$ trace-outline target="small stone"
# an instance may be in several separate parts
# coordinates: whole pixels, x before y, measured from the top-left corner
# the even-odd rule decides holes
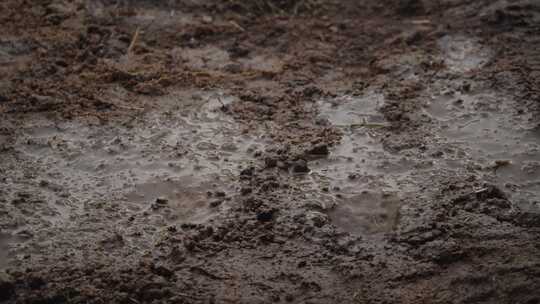
[[[227,194],[223,191],[216,191],[215,194],[217,197],[225,197],[226,195]]]

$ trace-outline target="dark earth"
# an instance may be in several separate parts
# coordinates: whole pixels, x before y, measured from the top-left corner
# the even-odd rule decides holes
[[[0,9],[0,301],[6,303],[540,303],[540,1],[536,0],[168,0],[1,0]]]

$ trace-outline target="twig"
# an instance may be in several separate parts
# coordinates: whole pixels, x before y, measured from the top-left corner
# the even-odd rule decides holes
[[[243,32],[247,31],[236,22],[232,20],[230,20],[229,23],[234,27]]]
[[[140,29],[141,28],[137,27],[127,51],[127,55],[130,56],[137,40],[139,35]]]

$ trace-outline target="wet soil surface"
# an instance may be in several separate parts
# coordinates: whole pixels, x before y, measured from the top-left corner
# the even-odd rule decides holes
[[[540,4],[535,0],[495,1],[440,0],[436,1],[276,1],[159,1],[5,0],[0,7],[0,303],[540,303]]]

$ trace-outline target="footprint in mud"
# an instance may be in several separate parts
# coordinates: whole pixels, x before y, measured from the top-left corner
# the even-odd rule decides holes
[[[540,163],[540,133],[536,128],[533,113],[520,113],[516,110],[520,107],[512,98],[499,94],[493,90],[487,91],[479,89],[471,92],[437,92],[432,95],[430,103],[426,110],[429,115],[434,118],[438,126],[437,131],[439,137],[452,146],[458,147],[483,167],[486,172],[492,174],[496,182],[510,190],[515,198],[519,200],[537,201],[540,196],[540,172],[535,164]]]
[[[318,120],[336,126],[342,130],[343,135],[339,144],[331,149],[331,153],[327,158],[313,160],[310,165],[312,172],[308,175],[302,178],[301,184],[311,189],[306,196],[310,199],[320,202],[336,226],[349,233],[363,235],[390,231],[394,224],[400,204],[397,195],[387,193],[405,192],[412,191],[413,186],[409,185],[410,173],[414,163],[406,159],[385,151],[380,140],[383,134],[383,130],[387,123],[383,115],[377,110],[384,104],[384,97],[380,94],[373,92],[369,92],[364,95],[357,97],[345,96],[330,100],[322,100],[317,103],[319,111]]]

